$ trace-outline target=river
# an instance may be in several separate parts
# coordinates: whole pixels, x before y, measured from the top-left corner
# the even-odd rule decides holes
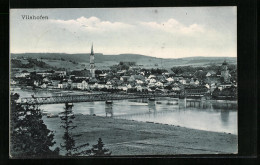
[[[102,116],[131,120],[146,122],[151,122],[178,126],[202,130],[217,132],[224,132],[237,135],[237,102],[229,103],[225,101],[205,101],[188,99],[185,101],[181,99],[179,100],[175,98],[156,98],[155,102],[147,99],[121,100],[113,101],[113,104],[107,104],[103,101],[92,102],[74,103],[73,110],[75,114],[82,114]],[[52,90],[54,91],[46,90],[26,90],[18,88],[13,88],[11,92],[20,94],[20,97],[41,96],[67,95],[72,94],[82,94],[87,93],[82,91],[66,91]],[[47,113],[57,114],[64,110],[64,104],[51,104],[49,105],[41,105],[40,109]]]

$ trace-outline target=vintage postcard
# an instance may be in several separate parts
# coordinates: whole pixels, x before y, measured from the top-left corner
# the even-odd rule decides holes
[[[10,145],[10,158],[49,158],[91,156],[148,156],[202,154],[238,154],[237,103],[237,7],[172,7],[140,8],[96,8],[44,9],[10,9]]]

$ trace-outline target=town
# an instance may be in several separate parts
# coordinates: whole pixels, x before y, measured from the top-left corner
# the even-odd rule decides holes
[[[52,90],[56,89],[67,90],[79,90],[91,92],[99,91],[106,92],[113,92],[138,93],[142,92],[147,93],[173,93],[180,94],[185,90],[198,90],[202,91],[212,98],[219,99],[237,99],[237,74],[236,65],[230,65],[225,61],[223,61],[222,65],[214,65],[191,67],[193,66],[179,66],[168,69],[160,68],[159,67],[150,69],[144,68],[134,62],[123,61],[118,63],[117,65],[110,66],[110,69],[101,70],[95,67],[95,57],[92,44],[90,56],[90,68],[86,67],[79,70],[55,69],[52,68],[42,69],[38,71],[33,70],[29,71],[25,68],[32,68],[35,66],[43,66],[47,64],[36,59],[27,59],[30,63],[26,65],[30,66],[19,65],[20,70],[12,66],[12,64],[19,64],[20,60],[16,58],[11,60],[11,65],[12,69],[10,82],[11,86],[18,86],[26,89],[41,89]]]

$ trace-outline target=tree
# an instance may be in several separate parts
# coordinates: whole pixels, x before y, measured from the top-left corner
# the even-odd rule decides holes
[[[95,70],[95,74],[98,75],[103,73],[102,70]]]
[[[40,109],[36,106],[32,105],[27,105],[23,106],[15,102],[19,99],[19,94],[11,94],[11,115],[10,122],[11,120],[10,129],[11,138],[10,145],[10,150],[11,156],[16,157],[57,157],[59,154],[59,148],[57,148],[53,151],[49,148],[55,144],[54,140],[53,142],[54,136],[53,132],[49,130],[43,121]]]
[[[98,142],[95,146],[94,144],[91,150],[92,152],[93,157],[94,156],[110,156],[112,152],[110,151],[109,153],[109,149],[104,148],[103,149],[104,145],[101,138],[100,139],[99,137]]]
[[[60,144],[60,146],[66,150],[66,156],[78,156],[82,155],[87,156],[85,155],[90,155],[91,151],[92,150],[85,150],[84,148],[89,145],[88,143],[78,146],[75,145],[75,141],[73,137],[73,135],[71,131],[72,130],[78,126],[76,126],[73,125],[73,120],[75,117],[72,111],[72,107],[74,106],[67,103],[65,105],[64,111],[60,113],[60,119],[62,120],[61,123],[62,123],[61,127],[65,129],[65,130],[64,134],[62,138],[64,139],[64,144]]]
[[[165,86],[164,89],[171,90],[172,89],[172,85],[167,85],[169,86]]]
[[[212,92],[212,96],[213,98],[217,98],[220,94],[220,90],[218,88],[214,89],[214,91]]]

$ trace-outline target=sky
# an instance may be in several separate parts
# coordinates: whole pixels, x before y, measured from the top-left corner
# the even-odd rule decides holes
[[[95,53],[102,53],[105,55],[112,55],[129,53],[146,55],[161,58],[177,58],[198,56],[217,57],[237,57],[237,12],[236,7],[165,7],[161,8],[105,8],[65,9],[10,9],[10,53],[90,53],[91,45],[93,43]],[[30,20],[21,18],[23,15],[48,16],[48,20]]]

